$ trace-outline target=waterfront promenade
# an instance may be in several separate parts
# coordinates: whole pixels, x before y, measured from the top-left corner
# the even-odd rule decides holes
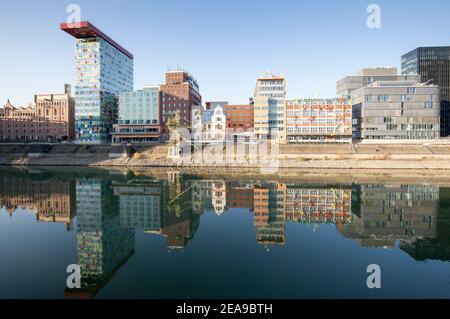
[[[353,170],[357,169],[380,170],[450,170],[450,142],[441,142],[433,144],[344,144],[340,145],[336,144],[324,145],[314,144],[280,145],[277,154],[272,156],[272,161],[251,160],[251,151],[247,148],[246,152],[250,152],[243,156],[235,156],[233,160],[224,157],[214,161],[210,160],[208,147],[202,152],[207,161],[199,160],[198,154],[177,158],[169,157],[170,145],[166,144],[147,146],[133,146],[133,154],[127,153],[125,146],[98,145],[79,145],[75,144],[59,145],[45,145],[39,153],[35,151],[37,145],[15,144],[2,144],[0,150],[0,165],[25,166],[81,166],[104,167],[194,167],[234,168],[253,168],[266,167],[272,165],[276,168]]]

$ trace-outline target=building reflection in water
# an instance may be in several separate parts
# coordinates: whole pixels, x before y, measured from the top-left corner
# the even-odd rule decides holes
[[[79,179],[76,184],[77,200],[77,221],[78,227],[77,240],[78,264],[81,269],[81,289],[66,290],[66,296],[73,297],[94,297],[102,287],[106,285],[118,269],[134,254],[135,240],[135,232],[133,227],[122,227],[118,207],[120,198],[114,195],[111,182],[99,179]]]
[[[358,241],[364,247],[394,247],[397,240],[412,242],[420,238],[429,237],[436,238],[437,222],[437,215],[439,203],[439,187],[427,185],[385,185],[372,184],[368,185],[353,185],[352,194],[353,220],[351,226],[344,229],[339,229],[344,236]]]
[[[317,224],[327,223],[335,224],[340,226],[352,223],[351,189],[340,186],[332,187],[301,187],[294,185],[290,185],[287,190],[287,220],[291,222]]]
[[[260,183],[259,185],[255,185],[253,199],[254,197],[254,224],[256,228],[256,239],[258,243],[265,245],[284,245],[286,240],[285,235],[286,213],[286,184],[274,183],[266,182],[268,183]]]
[[[72,221],[75,214],[75,182],[72,180],[65,181],[48,179],[44,176],[39,178],[32,179],[28,176],[8,176],[5,172],[5,176],[0,177],[0,208],[3,206],[10,216],[18,209],[25,209],[36,214],[37,221],[42,222],[52,222],[65,224],[68,230],[72,230]]]
[[[417,260],[450,260],[450,190],[428,185],[397,185],[375,184],[353,185],[306,185],[294,182],[284,183],[276,181],[248,181],[203,180],[193,176],[181,175],[177,172],[170,172],[165,176],[156,178],[131,174],[120,176],[109,175],[100,177],[84,178],[77,176],[57,179],[45,174],[13,174],[0,177],[0,205],[12,216],[17,208],[25,208],[35,213],[38,221],[64,223],[71,231],[73,218],[77,215],[77,261],[82,273],[82,288],[78,290],[65,290],[66,296],[75,297],[94,297],[110,280],[119,269],[133,256],[135,248],[135,231],[167,237],[168,251],[186,249],[199,227],[201,214],[215,214],[222,219],[230,209],[240,208],[252,213],[257,243],[268,250],[272,246],[286,245],[286,223],[311,224],[315,230],[320,224],[333,224],[344,237],[357,241],[361,246],[391,248],[399,241],[398,247]]]
[[[439,206],[436,219],[436,237],[430,237],[420,238],[415,241],[405,241],[400,244],[400,248],[406,252],[416,260],[422,261],[429,260],[433,260],[450,261],[450,189],[440,189],[439,194],[440,195]]]

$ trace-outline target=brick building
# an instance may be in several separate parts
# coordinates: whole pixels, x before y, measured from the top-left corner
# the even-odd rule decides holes
[[[3,109],[0,109],[0,140],[8,142],[20,142],[66,140],[70,140],[75,138],[75,104],[74,100],[71,96],[70,87],[66,86],[65,93],[61,94],[42,94],[34,96],[34,102],[26,107],[16,108],[8,100]]]
[[[254,126],[254,106],[250,104],[246,104],[244,105],[224,105],[224,109],[227,119],[227,128],[236,130],[241,129],[246,131],[249,130],[253,130]]]
[[[160,102],[163,118],[163,122],[167,123],[168,119],[174,116],[178,111],[183,124],[189,126],[191,122],[191,109],[193,105],[201,105],[202,99],[197,81],[188,72],[182,71],[168,71],[166,75],[165,83],[160,85]]]

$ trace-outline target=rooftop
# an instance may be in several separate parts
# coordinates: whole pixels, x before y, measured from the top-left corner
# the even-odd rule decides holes
[[[109,37],[89,22],[84,20],[83,22],[71,23],[62,23],[60,26],[61,30],[62,30],[69,34],[78,39],[83,39],[97,37],[101,38],[120,51],[131,59],[134,58],[132,54]]]
[[[284,82],[285,78],[281,76],[272,76],[270,77],[261,77],[256,80],[261,81],[277,80],[283,80]]]
[[[393,76],[398,75],[398,69],[394,67],[389,66],[385,67],[376,67],[364,68],[360,70],[357,72],[357,76],[387,76],[385,75]]]

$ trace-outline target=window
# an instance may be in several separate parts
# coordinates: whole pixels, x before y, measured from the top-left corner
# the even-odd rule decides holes
[[[390,96],[388,95],[379,95],[378,98],[378,102],[389,102],[390,100]]]
[[[416,94],[416,88],[407,88],[407,94]]]

